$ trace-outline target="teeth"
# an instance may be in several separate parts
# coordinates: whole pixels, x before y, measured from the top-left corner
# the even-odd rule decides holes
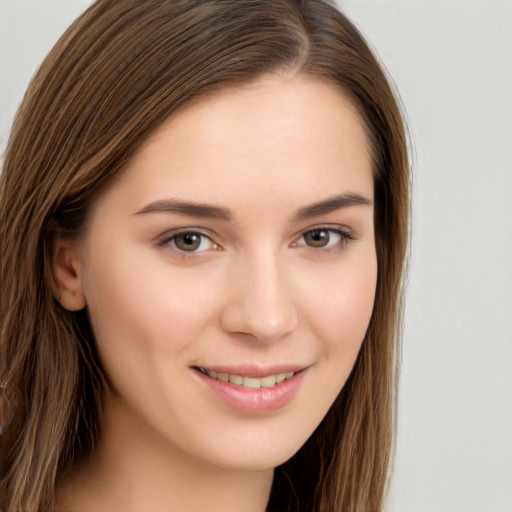
[[[218,373],[216,377],[215,374],[217,372],[204,372],[208,375],[213,378],[216,378],[224,382],[229,382],[230,378],[228,374],[224,373]]]
[[[263,388],[267,388],[272,387],[276,385],[276,376],[272,375],[270,376],[264,377],[260,379],[260,386]]]
[[[244,376],[242,386],[249,389],[259,389],[261,386],[261,379],[259,378],[253,378]]]
[[[286,377],[286,375],[285,373],[281,373],[281,374],[276,375],[276,384],[278,384],[284,381]]]
[[[239,375],[230,375],[229,378],[229,382],[238,386],[242,386],[243,384],[243,377]]]
[[[201,372],[210,377],[224,382],[228,382],[234,385],[248,389],[271,388],[293,377],[296,373],[290,372],[266,376],[261,378],[244,376],[233,374],[222,373],[204,369],[202,368],[198,368]]]

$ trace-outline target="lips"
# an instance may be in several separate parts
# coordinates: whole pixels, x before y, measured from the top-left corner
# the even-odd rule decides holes
[[[287,365],[263,368],[251,366],[221,367],[209,368],[197,366],[193,367],[197,375],[210,391],[229,407],[241,411],[256,413],[263,413],[277,410],[284,407],[291,402],[300,388],[308,368],[292,367]]]
[[[281,383],[292,378],[296,373],[292,371],[272,374],[261,377],[250,376],[216,371],[203,368],[198,368],[199,371],[208,376],[214,379],[248,389],[272,388]]]

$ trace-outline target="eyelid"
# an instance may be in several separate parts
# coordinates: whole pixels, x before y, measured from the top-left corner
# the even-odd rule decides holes
[[[182,257],[197,257],[212,250],[217,250],[222,249],[222,246],[216,242],[216,235],[209,230],[193,226],[188,226],[169,230],[154,239],[155,245],[160,247],[167,248]],[[337,224],[321,224],[314,225],[302,230],[294,236],[291,247],[304,247],[316,252],[331,252],[344,247],[350,242],[356,239],[351,229],[346,226]],[[210,249],[198,251],[186,251],[180,249],[171,243],[173,238],[181,234],[196,234],[206,238],[215,246],[215,249]],[[316,247],[299,242],[306,234],[315,231],[320,231],[322,230],[338,234],[342,238],[339,242],[332,245]]]
[[[305,247],[317,251],[324,251],[326,252],[335,250],[340,248],[340,245],[344,247],[350,242],[356,240],[352,230],[346,226],[341,225],[321,224],[309,227],[301,231],[292,244],[296,247]],[[299,242],[305,235],[313,231],[322,231],[333,232],[339,235],[341,239],[338,243],[330,246],[319,247],[315,247]]]
[[[181,234],[196,234],[208,239],[217,249],[221,247],[215,240],[211,232],[203,228],[193,227],[183,227],[169,230],[155,238],[154,242],[157,247],[170,248],[168,249],[184,257],[190,257],[197,256],[210,250],[194,251],[185,251],[180,249],[173,244],[172,241],[175,237]]]

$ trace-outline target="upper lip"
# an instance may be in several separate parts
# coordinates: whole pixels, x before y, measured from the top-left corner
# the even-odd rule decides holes
[[[275,364],[264,366],[252,364],[238,364],[234,365],[194,365],[195,368],[200,368],[205,370],[234,375],[238,375],[250,377],[256,377],[260,378],[268,376],[291,372],[296,373],[307,368],[307,366],[303,366],[291,364]]]

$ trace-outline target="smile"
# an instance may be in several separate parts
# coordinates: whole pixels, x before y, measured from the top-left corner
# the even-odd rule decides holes
[[[196,368],[202,373],[213,379],[228,383],[244,388],[249,389],[272,388],[283,382],[292,378],[296,374],[293,372],[280,373],[261,377],[253,377],[241,375],[224,373],[214,371],[201,368]]]

